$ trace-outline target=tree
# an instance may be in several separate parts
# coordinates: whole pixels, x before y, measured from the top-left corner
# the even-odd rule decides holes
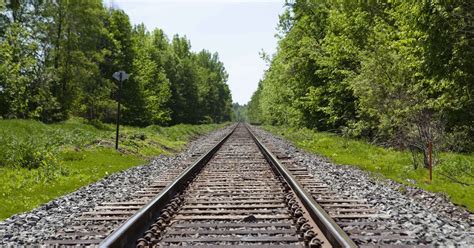
[[[261,123],[262,121],[260,101],[260,95],[262,91],[262,86],[261,80],[258,85],[258,87],[256,91],[252,94],[250,102],[247,105],[247,116],[250,123]]]
[[[238,103],[233,103],[232,105],[233,113],[232,120],[234,121],[238,121],[249,122],[247,114],[248,108],[247,104],[241,105]]]
[[[107,31],[104,27],[104,20],[107,14],[100,1],[77,2],[73,1],[48,2],[49,6],[45,16],[52,21],[49,27],[49,40],[45,41],[52,47],[48,50],[46,63],[53,82],[51,91],[54,97],[58,99],[61,108],[56,118],[65,120],[71,114],[83,114],[90,119],[97,118],[97,109],[100,104],[100,100],[108,95],[110,86],[102,79],[99,65],[103,62],[106,51],[101,43],[107,39]]]
[[[119,83],[112,79],[112,73],[123,70],[131,73],[131,77],[123,85],[121,100],[123,104],[123,120],[126,124],[143,126],[153,124],[166,125],[180,123],[220,122],[231,119],[231,95],[226,83],[227,77],[224,66],[219,60],[218,55],[205,51],[198,53],[192,52],[189,40],[175,35],[171,43],[161,29],[157,29],[150,33],[145,28],[143,24],[132,28],[129,18],[125,12],[115,9],[106,9],[100,0],[85,1],[28,1],[24,2],[12,0],[0,5],[0,116],[4,118],[35,118],[47,122],[62,121],[71,116],[80,116],[92,121],[113,121],[116,114],[115,109]]]
[[[26,118],[30,117],[29,108],[29,102],[32,97],[30,90],[33,72],[35,65],[34,53],[36,49],[35,44],[28,41],[28,32],[24,27],[17,23],[13,23],[7,30],[4,38],[0,43],[0,61],[3,61],[0,65],[0,102],[2,107],[1,114],[9,118]]]
[[[131,78],[123,83],[121,95],[121,101],[123,105],[123,122],[127,124],[136,125],[145,125],[150,124],[146,114],[146,110],[143,85],[135,77],[141,75],[136,75],[134,65],[138,52],[136,43],[141,42],[133,37],[132,27],[129,18],[126,13],[121,10],[112,9],[108,11],[108,18],[106,19],[105,26],[108,31],[108,42],[105,48],[106,54],[101,70],[104,84],[110,85],[108,94],[115,100],[118,96],[119,82],[113,79],[111,75],[117,71],[125,71],[131,74]],[[112,109],[116,109],[114,103]],[[112,115],[115,116],[115,110]]]
[[[230,120],[230,111],[231,106],[230,91],[226,83],[228,76],[223,65],[220,61],[217,53],[211,54],[209,51],[203,50],[196,55],[196,59],[198,67],[198,88],[200,116],[201,122],[221,122]]]
[[[184,37],[180,37],[176,34],[172,40],[171,44],[174,55],[172,59],[174,66],[173,73],[168,74],[171,82],[172,102],[172,117],[173,123],[198,123],[199,119],[199,110],[197,78],[197,66],[193,63],[194,58],[190,50],[191,46],[189,41]]]
[[[46,33],[44,24],[45,22],[43,15],[46,7],[35,2],[29,2],[22,4],[18,1],[11,1],[1,10],[0,17],[0,24],[1,28],[0,37],[0,83],[0,115],[7,118],[39,118],[46,121],[49,119],[44,118],[45,113],[52,109],[57,109],[58,105],[54,97],[51,96],[50,89],[50,83],[46,74],[44,62],[46,51],[45,47],[42,43]]]
[[[167,77],[164,67],[164,63],[165,57],[169,55],[168,41],[161,30],[155,30],[152,35],[147,31],[142,24],[134,28],[134,41],[135,45],[134,49],[136,54],[133,64],[133,78],[143,95],[144,106],[145,110],[138,114],[144,119],[144,123],[149,124],[156,124],[165,125],[169,123],[171,119],[171,111],[169,107],[170,97],[171,99],[170,83]]]
[[[270,66],[248,105],[249,120],[280,125],[303,126],[325,131],[343,132],[347,134],[402,148],[415,147],[424,153],[425,166],[429,143],[436,148],[467,150],[472,149],[474,119],[473,90],[474,68],[472,58],[474,54],[473,36],[473,4],[465,1],[453,2],[420,1],[367,2],[314,0],[316,1],[295,1],[287,5],[286,11],[280,16],[277,53],[272,57]]]

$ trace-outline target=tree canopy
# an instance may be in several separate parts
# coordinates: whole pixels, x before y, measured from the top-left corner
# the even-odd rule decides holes
[[[250,120],[266,123],[308,127],[323,131],[332,131],[359,137],[363,137],[399,147],[415,146],[425,150],[427,142],[434,142],[447,149],[471,150],[474,143],[474,30],[474,4],[470,1],[361,1],[298,0],[286,3],[286,12],[280,16],[278,52],[272,56],[270,65],[247,107]]]
[[[232,111],[231,93],[226,82],[228,77],[225,69],[217,54],[204,50],[197,52],[192,51],[190,41],[185,37],[176,35],[170,40],[160,28],[149,32],[143,24],[132,26],[128,16],[123,10],[105,8],[101,0],[81,1],[12,1],[5,5],[0,6],[0,118],[32,118],[48,122],[62,121],[72,116],[80,116],[92,121],[113,121],[116,113],[116,104],[118,84],[111,76],[116,71],[123,70],[131,74],[130,79],[124,82],[122,91],[123,119],[126,124],[143,126],[152,124],[167,125],[179,123],[200,123],[221,122],[230,120]]]

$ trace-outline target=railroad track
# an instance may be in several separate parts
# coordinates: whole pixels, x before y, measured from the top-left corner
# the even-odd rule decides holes
[[[363,200],[350,196],[337,195],[329,191],[327,186],[314,178],[306,169],[294,165],[291,158],[276,150],[274,155],[252,132],[245,124],[237,124],[234,129],[213,146],[208,146],[209,151],[196,155],[200,157],[192,165],[184,164],[170,170],[156,181],[136,194],[136,200],[103,203],[92,211],[84,213],[78,220],[73,228],[64,228],[64,239],[46,241],[48,245],[59,246],[144,247],[186,246],[229,247],[351,247],[368,244],[366,230],[371,238],[379,232],[372,225],[373,219],[378,217],[377,211]],[[103,223],[114,222],[121,227],[110,229],[103,229]]]
[[[355,245],[294,178],[289,170],[281,164],[276,159],[243,124],[238,124],[232,132],[179,176],[149,203],[101,243],[101,247],[132,247],[195,246],[218,247],[226,246],[235,247],[322,247],[341,246],[350,247]]]

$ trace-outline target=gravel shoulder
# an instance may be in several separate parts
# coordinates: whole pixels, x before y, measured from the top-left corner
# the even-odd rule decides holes
[[[314,176],[328,185],[332,191],[342,194],[355,196],[364,199],[377,208],[385,218],[376,220],[379,226],[392,230],[396,230],[421,242],[430,246],[453,247],[474,247],[474,215],[465,209],[454,205],[443,195],[399,184],[391,180],[374,176],[353,166],[335,164],[322,157],[302,151],[286,140],[271,134],[257,127],[253,127],[254,131],[265,144],[271,144],[271,150],[280,152],[292,158],[299,165],[307,168]]]
[[[189,143],[184,151],[173,156],[160,156],[154,159],[149,163],[144,165],[131,168],[111,175],[96,182],[81,188],[76,191],[53,200],[31,211],[15,215],[1,222],[0,223],[0,246],[11,245],[40,244],[45,240],[53,239],[57,236],[56,231],[65,228],[84,212],[91,211],[102,202],[121,201],[126,201],[134,198],[133,194],[161,176],[166,170],[174,168],[184,163],[190,163],[194,159],[191,155],[202,153],[209,149],[209,144],[214,144],[226,134],[230,131],[231,125],[224,128],[202,136]]]
[[[453,247],[474,247],[474,231],[473,214],[460,207],[453,205],[445,196],[402,185],[393,181],[376,177],[355,167],[330,163],[325,158],[299,150],[289,142],[280,137],[275,136],[254,126],[255,133],[262,139],[264,143],[272,145],[272,149],[288,155],[299,165],[308,168],[315,177],[329,185],[332,191],[342,194],[352,195],[365,199],[388,218],[376,220],[379,226],[392,230],[397,230],[430,246]],[[229,131],[228,127],[203,136],[191,142],[184,151],[174,156],[160,156],[154,159],[148,164],[128,169],[105,178],[62,197],[56,199],[31,211],[13,216],[0,223],[0,246],[12,245],[41,244],[44,240],[55,238],[57,230],[65,228],[84,212],[90,211],[102,202],[113,201],[124,201],[134,198],[133,193],[160,177],[166,170],[174,168],[193,159],[191,155],[202,153]]]

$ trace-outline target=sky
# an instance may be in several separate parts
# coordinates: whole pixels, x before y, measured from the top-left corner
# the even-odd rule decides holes
[[[144,23],[149,31],[158,28],[163,29],[170,39],[174,34],[185,35],[191,42],[193,52],[204,49],[218,53],[229,75],[228,83],[232,93],[233,101],[242,104],[247,103],[255,90],[267,67],[265,62],[260,57],[258,53],[262,50],[271,55],[276,51],[277,41],[275,37],[279,14],[283,12],[284,0],[173,0],[105,0],[106,6],[122,9],[129,15],[132,24]]]

